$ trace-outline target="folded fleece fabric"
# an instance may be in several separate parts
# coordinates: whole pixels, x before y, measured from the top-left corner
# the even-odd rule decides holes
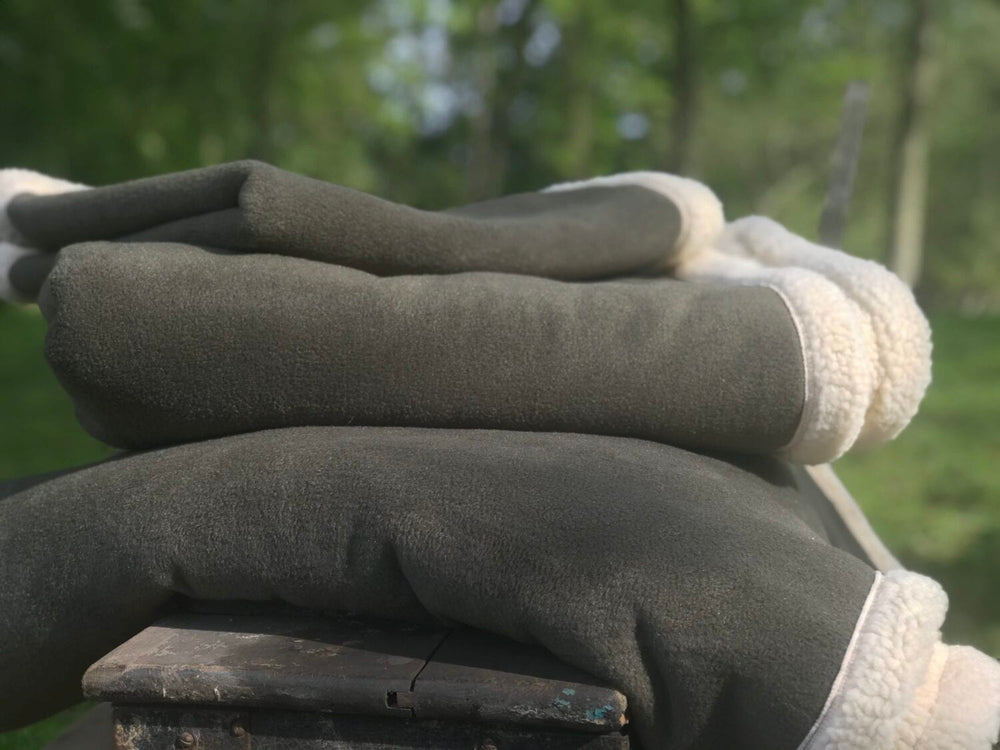
[[[437,212],[414,209],[344,187],[290,173],[260,162],[244,161],[134,181],[81,192],[78,186],[20,170],[0,170],[0,208],[5,202],[7,217],[0,221],[0,240],[52,253],[68,245],[88,240],[124,240],[177,242],[237,251],[275,253],[345,265],[380,275],[489,271],[526,274],[570,280],[662,274],[670,267],[681,228],[678,210],[661,195],[636,185],[613,188],[599,186],[579,191],[524,194]],[[38,277],[26,259],[11,279],[24,294],[37,293]],[[629,229],[629,242],[621,243],[621,228]],[[38,184],[48,185],[49,196],[39,195]],[[690,181],[674,177],[679,189]],[[5,201],[3,173],[16,172],[7,178]]]
[[[155,618],[180,595],[201,599],[276,600],[317,610],[426,622],[461,623],[543,646],[564,660],[617,687],[628,697],[632,725],[646,750],[701,748],[793,749],[988,748],[1000,720],[998,665],[977,651],[940,645],[938,632],[947,602],[938,586],[920,575],[899,571],[884,575],[829,542],[826,528],[789,467],[771,458],[723,460],[645,441],[584,435],[350,427],[276,430],[130,455],[58,476],[23,480],[0,489],[0,729],[28,722],[79,698],[79,677],[89,664]]]
[[[777,451],[794,439],[803,409],[805,392],[798,333],[781,298],[768,288],[731,288],[658,279],[589,283],[569,283],[519,275],[482,273],[379,277],[355,269],[291,257],[221,253],[183,244],[95,242],[66,247],[39,300],[49,324],[46,354],[85,428],[101,440],[120,447],[143,448],[271,428],[310,425],[364,425],[479,428],[593,433],[645,438],[687,447],[756,453]]]
[[[683,401],[692,368],[707,376],[696,406],[711,402],[704,413],[634,412],[598,430],[668,440],[684,446],[777,452],[796,462],[819,463],[838,457],[856,442],[874,444],[894,437],[914,415],[930,378],[930,331],[906,286],[879,265],[806,242],[766,219],[753,217],[726,225],[718,198],[699,182],[661,173],[637,172],[572,183],[439,212],[420,211],[255,162],[235,163],[92,189],[21,170],[0,170],[0,297],[32,299],[57,259],[55,250],[96,239],[130,245],[142,285],[160,288],[142,314],[164,319],[131,336],[129,351],[145,346],[178,349],[155,330],[180,329],[172,320],[182,304],[170,304],[169,270],[155,271],[149,242],[174,242],[241,253],[276,254],[350,267],[377,276],[498,272],[575,282],[624,277],[663,276],[758,288],[755,294],[736,293],[729,312],[714,313],[705,307],[724,303],[722,292],[683,292],[672,284],[657,288],[679,299],[699,299],[664,311],[642,302],[631,321],[627,310],[609,311],[652,292],[578,292],[551,285],[493,281],[489,300],[475,306],[462,296],[476,294],[485,280],[453,280],[437,313],[460,316],[449,327],[469,326],[452,349],[495,327],[503,314],[510,329],[547,306],[534,296],[551,295],[561,321],[567,322],[577,298],[583,315],[610,317],[591,342],[556,325],[548,361],[553,364],[564,346],[587,348],[607,365],[575,381],[573,356],[567,363],[566,391],[548,402],[532,402],[527,394],[551,395],[555,381],[530,380],[536,376],[560,377],[554,368],[517,359],[537,351],[541,336],[514,350],[494,379],[521,368],[511,384],[529,382],[522,408],[539,416],[530,420],[505,413],[506,405],[475,397],[438,413],[419,403],[400,424],[592,430],[561,411],[567,398],[580,399],[573,408],[582,413],[596,401],[626,397],[598,380],[607,370],[634,366],[640,401],[654,391],[653,402]],[[296,274],[269,263],[257,270],[247,261],[248,283],[221,263],[205,263],[204,271],[223,274],[215,280],[184,276],[194,288],[174,291],[182,299],[203,288],[230,300],[218,311],[209,300],[199,302],[203,330],[218,316],[221,327],[237,315],[262,321],[274,313],[301,330],[299,355],[313,358],[313,372],[284,368],[300,380],[277,383],[265,372],[244,403],[243,430],[296,423],[275,416],[273,406],[307,423],[328,422],[325,403],[291,404],[282,391],[304,384],[314,392],[338,388],[331,377],[315,377],[326,363],[318,356],[332,344],[310,336],[311,312],[294,321],[273,293],[265,310],[251,309],[261,278]],[[697,351],[681,352],[678,339],[659,355],[652,352],[663,336],[636,348],[631,344],[651,327],[656,313],[665,315],[660,328],[678,332],[690,325],[702,338]],[[498,358],[500,342],[484,338],[444,359],[482,374],[486,360]],[[232,427],[206,424],[185,434],[126,437],[105,431],[112,442],[142,445],[222,434]],[[133,301],[111,282],[102,291],[64,278],[68,296],[111,295],[88,304],[127,308]],[[72,392],[101,396],[102,384],[86,381],[85,366],[66,380]],[[151,390],[128,414],[142,422],[144,400],[174,401],[175,394]],[[81,318],[74,342],[64,337],[62,354],[90,347]],[[750,353],[741,366],[759,377],[737,372],[733,339],[753,328],[739,354]],[[375,362],[374,379],[389,387],[397,369],[391,362]],[[304,291],[321,306],[336,307],[335,293],[322,294],[318,280]],[[447,346],[446,338],[417,337],[430,357]],[[744,425],[745,412],[776,411],[763,436],[755,415]],[[238,332],[228,340],[229,354],[253,348]],[[395,311],[401,319],[418,311],[413,293]],[[386,303],[396,287],[367,283]],[[733,308],[746,303],[739,322],[727,332]],[[219,385],[233,374],[215,366],[211,373]],[[785,377],[798,370],[797,383],[773,380],[775,370]],[[196,391],[211,388],[188,377],[183,387]],[[459,370],[441,365],[436,372],[447,380]],[[603,349],[611,333],[623,333],[623,341]],[[217,403],[205,406],[204,421],[214,420]],[[529,338],[543,327],[538,319],[528,322]],[[712,345],[719,349],[718,357],[698,359]],[[162,375],[184,365],[167,359]],[[126,268],[108,269],[126,284]],[[785,423],[789,410],[797,410],[794,428]],[[664,419],[654,427],[627,423]],[[775,311],[775,295],[786,309],[785,316]],[[289,300],[289,309],[303,314],[302,305]],[[62,310],[63,326],[76,313]],[[730,438],[717,439],[723,422]],[[725,380],[717,401],[712,390]]]

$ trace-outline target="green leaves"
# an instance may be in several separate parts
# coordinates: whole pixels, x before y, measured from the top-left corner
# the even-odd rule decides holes
[[[0,7],[0,163],[22,165],[96,184],[252,156],[419,206],[439,207],[494,193],[533,189],[558,180],[629,169],[663,169],[679,163],[717,189],[731,215],[762,210],[810,236],[817,223],[846,82],[859,77],[872,83],[871,107],[847,237],[848,250],[878,258],[886,244],[889,153],[899,94],[899,63],[910,0],[847,3],[837,0],[686,0],[689,23],[678,26],[677,3],[547,0],[353,0],[346,2],[255,0],[87,0],[69,5],[51,0],[9,0]],[[950,0],[940,6],[944,33],[941,98],[935,107],[923,299],[944,306],[1000,309],[1000,259],[990,251],[997,229],[992,210],[1000,196],[997,154],[1000,9],[988,0]]]

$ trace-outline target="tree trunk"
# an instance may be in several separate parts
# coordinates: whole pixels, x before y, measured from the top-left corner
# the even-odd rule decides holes
[[[912,0],[912,22],[910,26],[901,102],[893,147],[892,189],[890,195],[890,223],[888,257],[888,266],[912,287],[917,283],[921,272],[929,164],[930,136],[929,110],[934,93],[937,74],[935,47],[936,30],[932,10],[933,0]]]
[[[276,156],[273,138],[273,100],[277,59],[283,33],[282,10],[274,0],[267,0],[255,6],[255,15],[248,14],[246,21],[254,25],[252,37],[254,42],[252,58],[247,66],[246,93],[249,110],[249,118],[252,130],[246,154],[251,158],[269,162]]]
[[[695,36],[695,23],[689,0],[672,0],[674,40],[674,56],[670,82],[673,89],[674,106],[671,120],[670,147],[668,167],[670,171],[682,174],[690,173],[693,165],[692,140],[695,124],[697,101]]]
[[[841,127],[831,164],[831,174],[820,222],[819,233],[820,242],[829,247],[839,248],[846,224],[849,203],[852,192],[867,111],[869,87],[866,82],[852,81],[848,85],[845,95]]]
[[[566,151],[568,155],[565,172],[561,177],[572,179],[581,179],[593,176],[593,152],[595,136],[593,72],[590,57],[592,53],[587,44],[593,36],[593,26],[585,4],[581,4],[574,19],[564,28],[563,55],[563,77],[567,101]]]
[[[530,18],[539,0],[528,0],[520,18],[507,30],[501,30],[496,19],[496,4],[487,4],[480,9],[477,26],[480,38],[489,42],[478,57],[476,76],[484,104],[482,111],[473,122],[471,152],[467,166],[465,191],[467,200],[474,201],[497,196],[502,191],[506,175],[511,136],[510,129],[510,109],[514,99],[523,86],[527,65],[524,55],[524,48],[531,34]],[[514,51],[514,59],[509,69],[502,70],[499,64],[500,48],[506,36]]]

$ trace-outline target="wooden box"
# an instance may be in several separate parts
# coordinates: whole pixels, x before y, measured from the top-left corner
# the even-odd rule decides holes
[[[199,750],[401,750],[420,747],[448,750],[582,749],[619,750],[630,748],[623,694],[558,661],[543,650],[469,630],[427,630],[391,623],[297,615],[231,615],[187,613],[173,616],[151,626],[94,664],[84,676],[84,691],[88,698],[111,703],[112,745],[116,750],[195,748]]]

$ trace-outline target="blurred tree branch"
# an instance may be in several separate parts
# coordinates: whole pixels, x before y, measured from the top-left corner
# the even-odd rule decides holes
[[[832,159],[831,175],[819,227],[819,241],[827,246],[839,248],[846,223],[849,201],[852,193],[867,111],[869,88],[867,82],[853,81],[848,84],[845,94],[841,129]]]
[[[518,19],[506,29],[501,27],[498,20],[499,3],[487,3],[479,8],[476,25],[481,49],[477,55],[476,77],[484,103],[480,114],[474,119],[471,155],[466,168],[465,199],[473,201],[497,196],[502,191],[506,175],[508,158],[511,148],[510,112],[513,101],[522,88],[527,67],[525,48],[531,33],[531,19],[540,0],[527,0]],[[509,61],[503,58],[509,52]]]
[[[689,0],[672,0],[674,55],[670,84],[673,90],[674,106],[671,122],[671,143],[668,170],[680,174],[689,173],[692,167],[692,138],[695,126],[697,98],[697,64],[695,34],[697,22]]]
[[[934,96],[938,69],[936,43],[937,32],[933,6],[935,0],[911,0],[911,19],[908,31],[900,105],[893,142],[892,186],[890,192],[890,220],[888,266],[908,284],[914,287],[920,276],[923,260],[923,245],[929,171],[930,133],[929,115]]]

